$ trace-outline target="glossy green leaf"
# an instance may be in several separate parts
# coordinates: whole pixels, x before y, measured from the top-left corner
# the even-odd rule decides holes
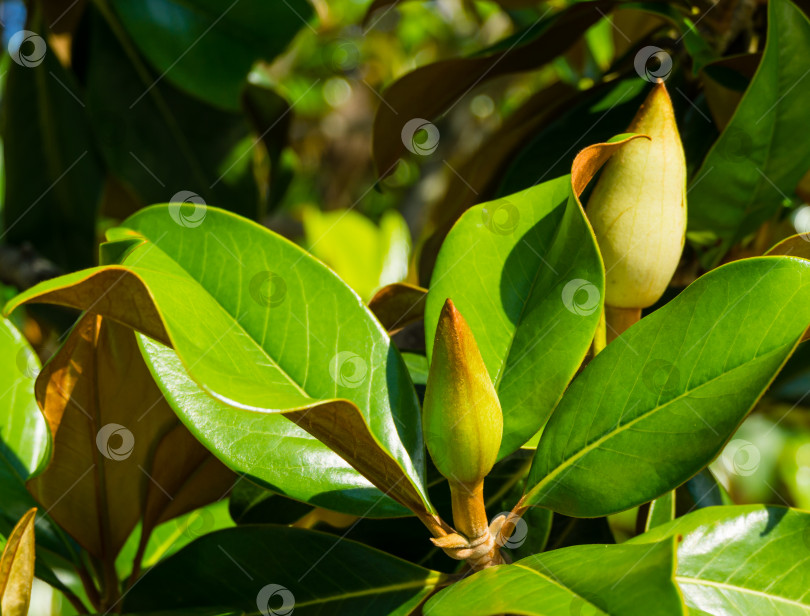
[[[717,238],[722,240],[721,247],[711,249],[706,258],[715,264],[730,246],[754,231],[777,212],[787,195],[791,195],[807,169],[810,156],[810,142],[794,138],[810,123],[810,112],[806,103],[810,95],[810,85],[804,63],[794,60],[810,56],[810,20],[789,0],[775,0],[768,3],[768,33],[763,57],[751,83],[731,120],[710,151],[693,179],[689,194],[689,230],[706,237],[707,244]],[[695,235],[695,240],[703,243],[704,239]]]
[[[293,244],[262,227],[221,210],[172,205],[146,208],[125,222],[142,243],[131,248],[122,267],[95,268],[43,283],[18,297],[8,308],[26,301],[44,301],[99,311],[163,343],[172,345],[192,378],[210,395],[240,411],[237,425],[211,426],[204,436],[199,425],[191,429],[222,457],[244,433],[241,423],[252,422],[251,431],[258,433],[265,420],[276,421],[275,413],[284,413],[326,443],[398,501],[427,516],[432,510],[425,495],[422,477],[424,458],[417,398],[403,361],[368,308],[334,273]],[[244,472],[252,468],[258,478],[273,486],[279,476],[260,472],[273,439],[263,439],[250,448],[239,448]],[[295,465],[305,464],[307,449],[295,451]]]
[[[788,257],[761,257],[732,263],[705,274],[669,303],[640,321],[602,351],[571,385],[542,435],[530,475],[525,504],[538,504],[568,515],[593,517],[617,512],[653,499],[687,481],[715,457],[793,351],[810,320],[810,262]]]
[[[505,415],[500,457],[523,445],[544,425],[590,346],[601,312],[604,290],[604,268],[595,239],[577,197],[613,149],[622,146],[618,143],[605,147],[599,144],[583,151],[574,162],[573,173],[501,199],[470,208],[453,227],[440,250],[427,299],[425,318],[426,346],[430,357],[440,310],[449,297],[468,321],[497,392]]]
[[[718,616],[749,616],[755,614],[778,614],[782,616],[805,616],[810,613],[810,531],[810,514],[792,509],[760,505],[751,506],[709,507],[682,517],[630,541],[633,545],[644,545],[677,535],[684,537],[678,547],[677,581],[689,607],[702,613]]]
[[[226,4],[217,0],[150,0],[134,3],[127,0],[111,0],[112,5],[133,42],[163,78],[189,93],[220,107],[237,110],[241,91],[252,64],[261,59],[269,61],[282,52],[298,31],[306,26],[313,13],[312,5],[304,0],[265,1],[261,0],[244,0]]]
[[[4,455],[2,459],[15,468],[17,474],[26,476],[35,472],[45,461],[50,447],[47,425],[36,403],[34,395],[34,382],[40,370],[39,358],[19,331],[11,323],[8,319],[2,318],[0,322],[0,373],[7,376],[0,394],[0,438],[2,442]]]
[[[46,39],[36,36],[44,54],[41,63],[25,66],[9,61],[7,80],[3,96],[4,118],[2,130],[6,183],[1,237],[6,243],[20,244],[27,242],[35,246],[39,253],[65,267],[76,269],[93,265],[96,215],[101,197],[104,174],[92,137],[85,111],[85,101],[74,75],[63,67],[52,50],[47,49]],[[42,32],[45,25],[37,18],[29,25],[32,30]],[[24,45],[35,45],[32,40]]]
[[[316,438],[280,414],[249,413],[219,401],[202,390],[188,375],[176,353],[172,349],[139,334],[142,352],[161,390],[179,417],[194,435],[232,469],[265,484],[280,494],[318,506],[342,512],[374,517],[407,514],[406,510],[386,497],[343,459]],[[307,463],[300,463],[303,455]]]
[[[352,541],[318,532],[278,526],[245,526],[208,534],[156,566],[124,598],[124,609],[131,611],[219,606],[244,610],[249,614],[261,614],[269,605],[277,609],[281,603],[303,616],[310,614],[388,614],[408,603],[441,580],[439,574]]]
[[[427,382],[428,370],[428,364],[427,359],[424,355],[412,353],[403,352],[402,355],[410,374],[411,378],[415,385],[425,386]]]
[[[152,530],[145,548],[140,546],[142,526],[135,529],[119,553],[115,564],[119,579],[128,579],[132,571],[133,563],[138,557],[139,547],[142,551],[140,557],[141,569],[145,570],[178,551],[196,539],[210,532],[232,527],[235,525],[228,511],[228,499],[219,501],[164,522]]]
[[[40,470],[47,462],[51,446],[47,424],[35,400],[34,383],[40,367],[38,358],[19,331],[4,317],[0,322],[0,373],[7,376],[0,394],[0,494],[0,535],[8,536],[19,519],[29,510],[38,506],[24,484],[31,474]],[[59,583],[52,571],[53,567],[64,568],[78,560],[78,548],[43,510],[37,515],[36,531],[39,557],[36,564],[38,577],[57,587]]]
[[[645,531],[649,530],[675,519],[676,509],[676,492],[673,490],[650,502],[645,521]]]
[[[474,616],[493,616],[506,613],[530,616],[569,616],[577,614],[636,616],[675,616],[684,614],[683,603],[674,580],[675,566],[675,540],[666,539],[650,546],[608,545],[591,545],[575,546],[525,558],[513,564],[486,569],[438,593],[425,605],[425,614],[432,616],[454,616],[459,613]]]
[[[131,192],[135,201],[146,204],[174,201],[221,203],[244,215],[255,217],[258,211],[259,197],[253,173],[251,152],[255,139],[243,114],[216,108],[178,90],[149,69],[127,36],[113,11],[103,3],[88,5],[87,32],[88,53],[76,60],[85,63],[79,70],[86,73],[87,113],[102,156],[108,168]]]

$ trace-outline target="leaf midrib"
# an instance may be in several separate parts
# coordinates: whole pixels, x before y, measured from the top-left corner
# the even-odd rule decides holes
[[[722,582],[684,576],[676,576],[676,580],[681,583],[703,586],[708,586],[761,597],[773,601],[778,601],[790,605],[797,606],[803,608],[810,614],[810,604],[804,603],[778,595],[774,595],[761,591],[741,586],[734,585],[727,582]]]
[[[786,347],[793,347],[795,343],[784,343],[765,353],[719,374],[691,389],[687,389],[683,393],[661,405],[656,406],[615,429],[608,432],[596,440],[586,444],[583,448],[566,458],[530,490],[525,494],[526,502],[533,502],[533,498],[546,484],[557,476],[563,469],[567,469],[575,462],[598,447],[605,442],[670,405],[684,398],[688,397],[693,393],[710,384],[745,367],[754,362],[776,353]]]
[[[413,589],[411,588],[421,589],[438,584],[442,576],[441,574],[432,574],[426,578],[402,583],[379,587],[373,587],[338,595],[330,595],[304,602],[296,602],[294,607],[297,609],[311,606],[324,604],[336,601],[342,601],[372,595],[378,595]],[[265,612],[257,610],[253,611],[245,612],[245,616],[262,616]]]

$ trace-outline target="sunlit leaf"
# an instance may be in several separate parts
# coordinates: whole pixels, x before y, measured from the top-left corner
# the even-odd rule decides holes
[[[429,357],[440,309],[447,298],[451,298],[470,325],[501,402],[505,419],[501,457],[521,446],[541,428],[579,366],[592,341],[602,308],[605,272],[594,237],[577,197],[612,151],[621,143],[587,148],[574,163],[573,175],[555,179],[502,199],[469,208],[449,233],[439,254],[428,295],[425,324],[426,343]]]
[[[640,546],[678,535],[683,537],[678,547],[676,580],[690,609],[718,616],[749,616],[753,614],[778,614],[786,616],[810,615],[810,572],[806,566],[810,558],[810,514],[798,510],[760,505],[747,506],[709,507],[682,517],[631,540],[631,544]]]
[[[715,457],[793,351],[810,321],[810,262],[789,257],[762,257],[734,262],[704,275],[669,303],[640,321],[595,357],[568,390],[542,435],[530,476],[525,504],[539,504],[565,514],[588,517],[611,514],[659,497],[696,474]]]
[[[810,86],[805,65],[794,59],[810,56],[810,21],[790,0],[776,0],[768,3],[768,31],[764,54],[755,75],[729,123],[709,153],[693,179],[689,194],[689,227],[697,241],[704,242],[698,235],[721,239],[721,245],[710,249],[704,259],[716,264],[731,245],[744,238],[777,212],[787,196],[792,195],[800,179],[807,171],[810,158],[810,142],[794,138],[810,121],[806,100],[810,97]]]
[[[435,524],[421,479],[424,456],[417,398],[404,364],[380,325],[360,300],[331,271],[291,243],[261,227],[220,210],[161,205],[143,210],[126,221],[132,237],[141,244],[129,246],[124,267],[95,268],[46,282],[18,297],[11,306],[33,300],[93,309],[174,348],[192,378],[211,395],[240,412],[242,422],[192,426],[192,432],[221,457],[227,456],[250,420],[252,433],[261,434],[260,426],[282,413],[332,448],[390,496]],[[233,452],[243,458],[231,467],[241,472],[251,472],[271,486],[279,479],[276,474],[262,471],[262,463],[273,451],[259,438],[254,446]],[[307,449],[295,452],[298,466]]]
[[[685,612],[674,578],[675,568],[675,542],[670,538],[650,546],[608,545],[587,545],[570,547],[525,558],[513,564],[486,569],[440,592],[427,603],[425,613],[434,616],[449,616],[462,613],[472,616],[493,616],[506,613],[533,616],[570,616],[576,614],[643,616],[676,616]]]

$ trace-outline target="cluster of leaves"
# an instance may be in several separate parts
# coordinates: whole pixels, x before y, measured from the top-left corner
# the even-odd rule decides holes
[[[191,202],[139,207],[187,188],[254,218],[273,193],[257,185],[248,126],[268,134],[290,111],[272,91],[245,78],[256,61],[279,53],[310,13],[307,3],[266,3],[266,15],[235,6],[221,15],[204,0],[165,1],[160,12],[131,3],[99,0],[82,7],[69,71],[52,55],[37,67],[10,64],[7,94],[5,233],[42,234],[40,249],[70,271],[91,263],[99,203],[125,208],[101,213],[124,221],[107,229],[97,265],[42,282],[11,299],[4,312],[40,302],[82,312],[44,368],[13,322],[2,320],[0,369],[13,377],[0,398],[0,537],[0,598],[3,614],[25,614],[32,575],[60,591],[78,613],[282,614],[286,613],[449,614],[724,614],[810,613],[810,513],[788,507],[734,504],[708,468],[787,363],[810,324],[810,242],[793,235],[760,257],[785,231],[810,163],[810,143],[797,138],[808,121],[804,58],[810,51],[810,19],[789,0],[768,2],[764,48],[736,56],[734,44],[756,45],[754,31],[721,36],[728,20],[702,32],[679,3],[579,2],[556,10],[503,1],[522,31],[481,53],[422,66],[390,86],[375,117],[374,156],[382,175],[426,142],[415,134],[401,138],[405,123],[417,117],[423,127],[450,111],[461,94],[487,80],[553,63],[565,78],[536,92],[462,164],[444,161],[459,181],[432,211],[419,245],[419,273],[427,288],[405,283],[385,286],[368,304],[335,272],[291,241],[233,212]],[[633,138],[610,139],[624,130],[656,75],[666,66],[670,89],[691,103],[681,122],[689,166],[689,241],[679,281],[658,305],[597,355],[591,350],[604,307],[605,267],[580,199],[602,164]],[[502,406],[504,426],[497,464],[485,481],[488,512],[509,518],[497,541],[514,562],[468,575],[428,541],[452,536],[447,484],[425,455],[420,406],[440,312],[449,297],[467,320]],[[27,146],[44,140],[77,156],[54,150],[34,189],[17,170]],[[605,517],[638,507],[638,533],[616,545]],[[192,111],[231,121],[227,148],[202,146],[209,134]],[[605,25],[633,33],[606,61],[602,51]],[[30,214],[20,210],[22,189],[55,202]],[[657,68],[637,61],[647,43],[660,45]],[[51,107],[69,116],[47,123],[21,120],[25,113],[50,117]],[[185,97],[190,114],[167,115],[173,97]],[[122,157],[120,139],[150,143]],[[119,110],[122,102],[145,111],[139,122]],[[392,2],[375,2],[368,15],[397,10]],[[280,142],[266,142],[264,154],[277,161]],[[177,34],[173,17],[195,25]]]

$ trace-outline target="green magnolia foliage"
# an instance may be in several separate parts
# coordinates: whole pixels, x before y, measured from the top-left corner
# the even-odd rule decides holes
[[[790,457],[792,474],[779,476],[805,499],[745,501],[728,477],[748,477],[769,462],[740,426],[789,406],[776,422],[808,433],[806,334],[810,325],[810,256],[802,230],[810,158],[804,58],[810,54],[810,19],[791,0],[770,0],[755,17],[736,7],[727,19],[683,4],[592,0],[551,7],[505,0],[471,7],[487,29],[509,21],[515,33],[465,56],[424,63],[381,92],[371,145],[383,192],[422,162],[453,172],[414,243],[401,214],[378,212],[379,226],[355,211],[323,212],[307,203],[300,244],[260,223],[287,190],[283,159],[293,105],[275,92],[272,77],[301,52],[301,37],[325,37],[334,14],[303,1],[236,3],[226,10],[213,0],[134,2],[97,0],[71,10],[71,62],[57,53],[50,9],[30,2],[26,33],[9,47],[3,134],[6,164],[3,242],[29,242],[66,272],[8,293],[0,333],[0,594],[4,615],[27,613],[34,576],[54,589],[66,613],[197,614],[537,615],[686,616],[810,615],[810,514],[805,511],[810,440],[781,441],[773,458]],[[453,122],[442,122],[468,90],[535,69],[531,91],[473,147],[452,154]],[[658,238],[667,244],[666,280],[658,279],[639,321],[610,337],[610,272],[625,253],[642,269]],[[642,215],[644,250],[635,252],[581,204],[608,194],[611,221]],[[367,7],[366,28],[393,15],[434,14],[433,5],[379,0]],[[676,189],[676,225],[648,178]],[[667,106],[630,124],[649,92]],[[360,63],[349,45],[331,60],[354,71]],[[49,47],[42,59],[20,44],[31,33]],[[61,337],[41,335],[65,318],[75,319]],[[49,163],[24,172],[26,151]],[[30,216],[23,205],[51,182]],[[323,89],[334,103],[343,86],[332,80]],[[162,194],[186,186],[200,191],[183,197]],[[648,195],[623,212],[624,195]],[[493,90],[471,107],[484,115]]]

